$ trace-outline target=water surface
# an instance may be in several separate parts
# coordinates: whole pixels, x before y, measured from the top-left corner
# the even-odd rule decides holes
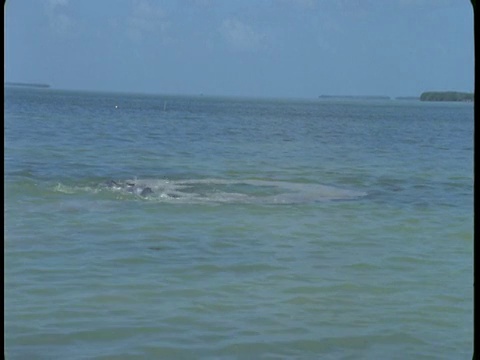
[[[5,352],[8,359],[163,358],[302,359],[375,358],[456,359],[472,357],[473,267],[473,104],[406,101],[365,101],[246,99],[76,92],[39,89],[5,88]]]

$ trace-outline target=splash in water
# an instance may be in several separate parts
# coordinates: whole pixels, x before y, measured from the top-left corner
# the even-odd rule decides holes
[[[145,199],[176,203],[250,203],[273,204],[289,204],[339,200],[349,200],[363,197],[367,193],[318,184],[289,182],[283,181],[255,180],[196,179],[180,180],[149,179],[122,180],[109,180],[102,185],[105,189],[114,192],[135,195]]]

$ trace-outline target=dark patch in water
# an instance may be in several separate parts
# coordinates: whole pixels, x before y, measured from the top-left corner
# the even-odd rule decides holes
[[[121,186],[118,183],[113,180],[109,180],[105,182],[105,185],[109,187],[116,187]]]
[[[149,250],[156,251],[161,251],[165,249],[161,247],[160,247],[148,247]]]
[[[140,194],[142,196],[146,196],[152,194],[153,194],[153,190],[149,187],[147,187],[143,189]]]

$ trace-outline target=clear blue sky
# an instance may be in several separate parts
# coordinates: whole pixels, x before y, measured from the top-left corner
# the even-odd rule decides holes
[[[7,0],[5,7],[5,30],[4,67],[5,81],[47,83],[56,88],[107,91],[173,94],[195,94],[237,96],[315,98],[322,94],[337,95],[360,95],[415,96],[426,90],[473,91],[474,74],[473,12],[469,0]]]

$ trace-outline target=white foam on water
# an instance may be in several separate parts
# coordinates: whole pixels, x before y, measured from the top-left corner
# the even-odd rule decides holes
[[[176,204],[227,203],[236,204],[296,204],[340,200],[352,200],[366,196],[368,193],[319,184],[290,182],[286,181],[260,180],[251,179],[243,180],[233,180],[209,178],[199,179],[171,180],[165,179],[130,179],[123,181],[105,182],[95,186],[70,186],[59,184],[54,188],[55,191],[67,194],[72,194],[81,192],[94,193],[113,193],[125,200],[130,197],[139,198],[145,200]],[[146,189],[150,189],[151,191],[142,192]]]
[[[233,180],[207,178],[203,179],[170,180],[154,179],[143,179],[127,180],[126,183],[133,184],[139,189],[137,193],[148,187],[154,192],[145,197],[165,202],[180,203],[250,203],[273,204],[284,204],[307,203],[311,202],[354,199],[366,196],[366,193],[319,184],[313,184],[266,180]]]

